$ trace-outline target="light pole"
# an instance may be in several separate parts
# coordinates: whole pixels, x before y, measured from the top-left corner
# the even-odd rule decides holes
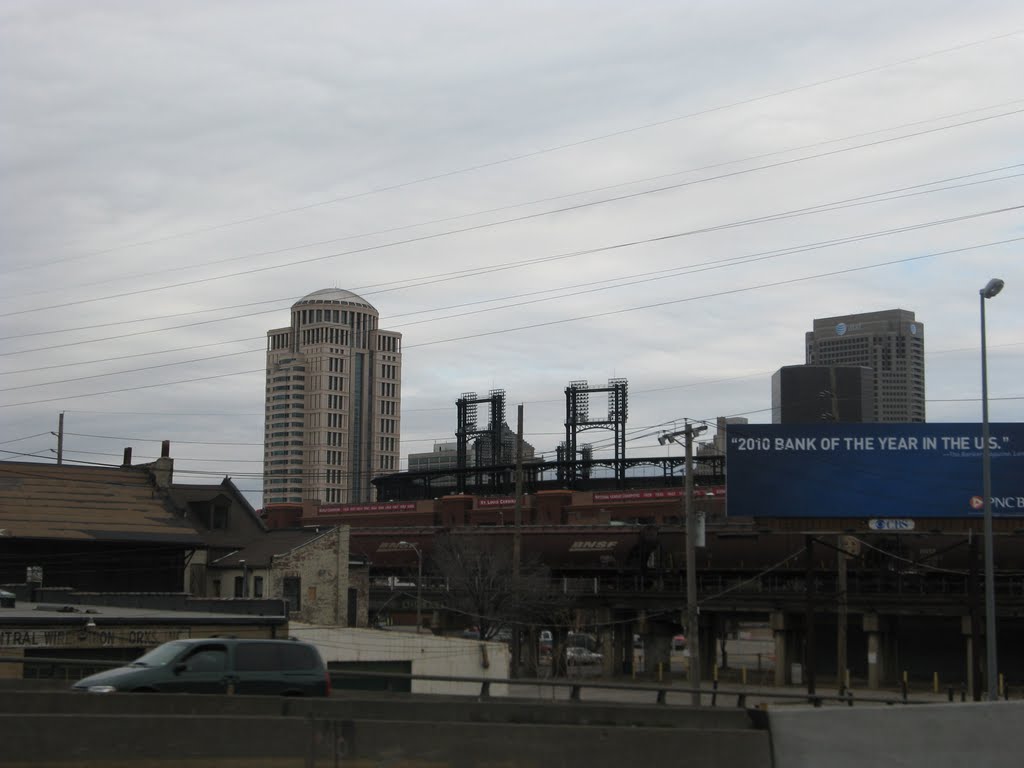
[[[423,561],[422,552],[418,546],[414,543],[402,540],[397,545],[402,548],[415,550],[418,560],[417,594],[416,603],[416,633],[420,633],[422,625],[422,571]]]
[[[989,439],[986,330],[985,319],[985,302],[999,294],[1004,286],[1004,281],[998,278],[992,278],[980,292],[982,403],[982,451],[985,569],[986,637],[987,693],[988,700],[993,701],[998,698],[997,682],[998,676],[994,576],[994,555],[991,495],[991,465]]]
[[[695,427],[687,422],[684,430],[661,435],[658,439],[661,446],[671,442],[679,443],[678,436],[684,436],[683,446],[685,450],[685,481],[684,504],[686,520],[686,539],[687,629],[688,679],[692,692],[692,703],[699,706],[701,677],[700,662],[699,619],[697,600],[696,553],[697,519],[693,501],[693,443],[695,436],[708,429],[705,425]]]

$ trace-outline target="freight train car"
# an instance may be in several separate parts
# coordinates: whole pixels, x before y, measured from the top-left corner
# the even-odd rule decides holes
[[[566,575],[587,575],[639,573],[664,567],[672,550],[682,550],[684,535],[681,529],[658,529],[648,526],[567,526],[525,526],[521,528],[523,561],[543,564],[554,573]],[[421,527],[389,528],[352,528],[350,535],[350,554],[369,563],[374,573],[410,573],[418,568],[420,555],[428,565],[436,544],[443,537],[465,541],[467,547],[506,548],[512,551],[514,529],[510,527],[484,526],[457,528]]]

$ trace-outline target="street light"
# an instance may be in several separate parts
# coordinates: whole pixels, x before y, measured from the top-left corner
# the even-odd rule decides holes
[[[985,302],[999,294],[1004,286],[1004,281],[998,278],[992,278],[980,292],[982,403],[982,453],[985,563],[986,642],[988,700],[993,701],[998,697],[997,682],[998,670],[996,636],[995,593],[994,586],[994,555],[991,492],[991,466],[989,436]]]
[[[414,543],[403,540],[397,543],[400,548],[414,550],[418,559],[417,593],[416,604],[416,633],[420,633],[422,625],[422,571],[423,561],[422,552],[418,546]]]
[[[697,519],[693,501],[693,443],[695,436],[708,429],[705,425],[695,427],[687,422],[684,430],[660,435],[658,441],[662,446],[672,442],[683,445],[685,452],[685,485],[684,504],[686,519],[686,539],[687,627],[688,679],[692,692],[692,703],[699,706],[701,677],[700,662],[699,618],[697,600],[696,553]],[[681,444],[677,438],[682,435],[685,441]]]

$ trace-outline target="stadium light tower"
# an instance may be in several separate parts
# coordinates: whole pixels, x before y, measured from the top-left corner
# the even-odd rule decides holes
[[[980,292],[981,366],[982,390],[982,455],[985,567],[986,639],[987,699],[994,702],[998,697],[997,683],[998,677],[994,576],[994,554],[991,492],[991,462],[989,442],[989,429],[985,311],[986,301],[998,295],[1004,286],[1004,281],[998,278],[992,278]]]
[[[658,439],[661,446],[673,442],[683,445],[685,452],[685,488],[684,499],[686,522],[686,539],[687,630],[688,672],[688,679],[692,692],[692,703],[699,706],[701,678],[699,628],[699,615],[697,599],[696,550],[697,520],[693,502],[693,446],[694,438],[707,429],[706,425],[694,426],[687,421],[684,430],[661,434]],[[681,435],[684,439],[682,443],[678,439]]]

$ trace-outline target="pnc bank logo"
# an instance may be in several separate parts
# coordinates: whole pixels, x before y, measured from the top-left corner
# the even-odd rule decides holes
[[[1024,496],[1006,496],[1002,497],[991,497],[991,503],[993,510],[1024,510]],[[972,509],[979,510],[984,507],[984,500],[982,496],[972,496],[969,502]]]

